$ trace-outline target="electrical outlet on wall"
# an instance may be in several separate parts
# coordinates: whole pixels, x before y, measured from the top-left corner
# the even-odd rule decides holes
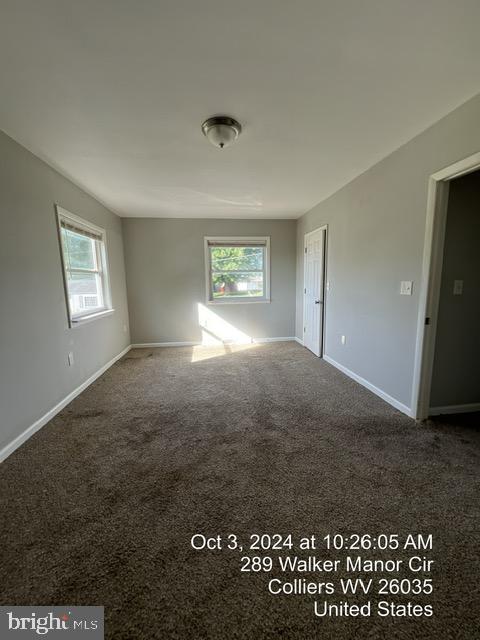
[[[411,297],[413,290],[413,281],[402,281],[400,287],[400,294],[403,295],[410,295]]]
[[[463,280],[454,280],[453,295],[462,295],[463,293]]]
[[[344,345],[346,344],[346,337],[347,336],[343,335],[341,337],[341,344]]]

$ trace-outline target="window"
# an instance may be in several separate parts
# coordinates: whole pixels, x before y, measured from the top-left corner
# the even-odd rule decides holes
[[[111,311],[111,305],[107,265],[105,238],[105,231],[71,214],[57,206],[58,225],[64,273],[64,279],[70,325]]]
[[[206,272],[207,286],[207,302],[214,303],[269,302],[270,297],[269,288],[269,251],[270,241],[268,237],[256,238],[214,238],[210,237],[205,239]]]

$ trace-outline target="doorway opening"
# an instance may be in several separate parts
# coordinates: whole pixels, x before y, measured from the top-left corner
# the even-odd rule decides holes
[[[480,153],[477,153],[432,175],[429,181],[423,265],[420,295],[412,400],[412,415],[418,420],[426,420],[430,414],[438,413],[438,407],[432,406],[431,401],[438,402],[438,398],[432,398],[432,383],[434,379],[434,365],[442,367],[441,359],[436,353],[437,336],[445,336],[444,317],[439,315],[442,292],[452,297],[456,296],[457,300],[445,299],[448,308],[455,304],[458,309],[459,296],[463,294],[463,286],[459,282],[468,276],[459,274],[452,279],[451,272],[444,272],[444,257],[446,246],[447,223],[450,187],[455,180],[472,173],[480,169]],[[451,404],[451,412],[458,411],[461,403]],[[453,333],[460,328],[456,325],[449,328]],[[440,372],[436,371],[435,376],[437,385]],[[456,376],[453,369],[448,375]],[[446,412],[447,404],[440,409]],[[434,392],[438,393],[437,386]]]
[[[303,344],[318,357],[322,357],[324,352],[325,320],[326,314],[326,275],[327,235],[328,227],[326,225],[304,235],[304,294],[303,317]]]
[[[478,328],[480,313],[480,253],[477,248],[480,235],[480,169],[461,177],[453,179],[450,183],[444,244],[443,259],[429,406],[429,416],[480,411],[480,377],[478,373],[478,361],[480,357],[480,335]]]

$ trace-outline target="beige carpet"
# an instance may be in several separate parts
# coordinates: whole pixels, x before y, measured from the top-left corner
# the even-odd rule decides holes
[[[0,466],[0,604],[88,604],[105,606],[107,638],[115,639],[341,639],[433,639],[472,640],[479,637],[479,512],[480,441],[476,418],[457,425],[450,419],[421,427],[295,343],[279,343],[248,348],[207,350],[186,348],[131,351]],[[315,618],[312,605],[317,596],[273,596],[266,591],[270,575],[239,572],[239,552],[194,552],[188,543],[196,531],[210,535],[236,533],[245,541],[250,533],[291,533],[295,536],[334,533],[431,533],[434,537],[434,595],[389,598],[397,602],[433,603],[433,618]],[[308,580],[326,580],[317,574],[306,574]],[[383,598],[374,594],[373,603]]]

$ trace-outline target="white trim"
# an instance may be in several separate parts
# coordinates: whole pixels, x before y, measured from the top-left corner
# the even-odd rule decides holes
[[[296,342],[302,346],[304,346],[304,343],[302,339],[297,337],[296,335],[294,338],[294,339]]]
[[[270,283],[270,236],[204,236],[204,254],[206,295],[205,302],[207,305],[242,304],[258,304],[271,302]],[[215,299],[211,298],[212,287],[211,280],[211,268],[210,261],[209,242],[213,242],[238,243],[240,246],[242,243],[257,242],[265,249],[265,262],[263,271],[264,275],[264,296],[256,299],[246,299],[240,296],[235,298],[221,299]]]
[[[235,305],[242,304],[267,304],[271,303],[271,299],[261,298],[255,300],[252,295],[252,300],[247,297],[244,299],[240,297],[237,298],[221,299],[205,301],[207,306],[212,306],[227,305],[231,304]]]
[[[417,420],[425,420],[429,413],[429,403],[434,353],[436,327],[438,313],[446,220],[448,200],[448,181],[476,170],[480,167],[480,151],[431,175],[429,179],[423,260],[419,304],[411,402],[412,414]],[[431,322],[425,325],[427,316]]]
[[[303,275],[302,294],[303,298],[302,313],[302,334],[304,334],[305,325],[306,309],[305,279],[306,269],[306,256],[307,238],[311,235],[316,233],[319,231],[325,231],[325,235],[323,251],[323,268],[322,272],[323,282],[323,297],[322,320],[322,329],[320,337],[320,345],[319,354],[313,354],[322,357],[325,349],[325,343],[326,329],[325,331],[326,321],[327,292],[326,281],[327,283],[328,234],[328,224],[325,224],[309,232],[304,234],[304,242],[303,246],[304,250],[303,263]],[[300,343],[304,346],[304,340]]]
[[[429,416],[443,415],[448,414],[467,413],[480,411],[480,403],[470,403],[472,404],[451,405],[447,406],[435,407],[431,407],[429,410]]]
[[[323,359],[330,364],[360,384],[403,413],[410,417],[412,417],[411,409],[388,394],[363,378],[337,362],[324,353]]]
[[[428,183],[427,212],[421,282],[417,323],[416,352],[413,379],[411,405],[414,409],[416,418],[422,420],[427,417],[433,361],[436,327],[436,320],[440,295],[440,284],[443,259],[443,250],[448,201],[448,183],[442,181],[438,182],[432,176]],[[428,316],[430,324],[425,324]],[[422,355],[417,361],[417,354]],[[423,362],[422,368],[419,361]]]
[[[201,342],[189,341],[179,341],[177,342],[161,342],[139,343],[135,343],[131,345],[131,348],[147,348],[168,347],[177,347],[196,346],[201,344]]]
[[[65,218],[70,219],[75,222],[81,227],[92,230],[97,233],[103,237],[106,233],[105,229],[94,224],[89,221],[74,214],[64,208],[60,204],[55,204],[57,215],[61,218]]]
[[[279,342],[285,342],[294,341],[297,339],[296,338],[292,336],[290,337],[276,337],[258,338],[254,338],[253,337],[252,342],[256,344],[268,343]]]
[[[201,341],[196,342],[194,341],[181,341],[177,342],[162,342],[140,343],[131,344],[131,348],[153,348],[174,347],[203,346]],[[293,337],[277,337],[255,338],[251,338],[250,340],[234,341],[219,341],[219,345],[224,344],[257,344],[279,342],[296,341],[297,339]],[[217,345],[203,345],[207,347],[214,347]]]
[[[130,351],[131,347],[130,345],[104,365],[64,398],[56,405],[12,441],[3,447],[0,451],[0,464],[28,439],[48,422],[76,397],[90,385],[117,361]]]
[[[72,329],[83,325],[97,319],[111,315],[115,312],[116,309],[110,308],[91,314],[79,317],[72,319]]]

